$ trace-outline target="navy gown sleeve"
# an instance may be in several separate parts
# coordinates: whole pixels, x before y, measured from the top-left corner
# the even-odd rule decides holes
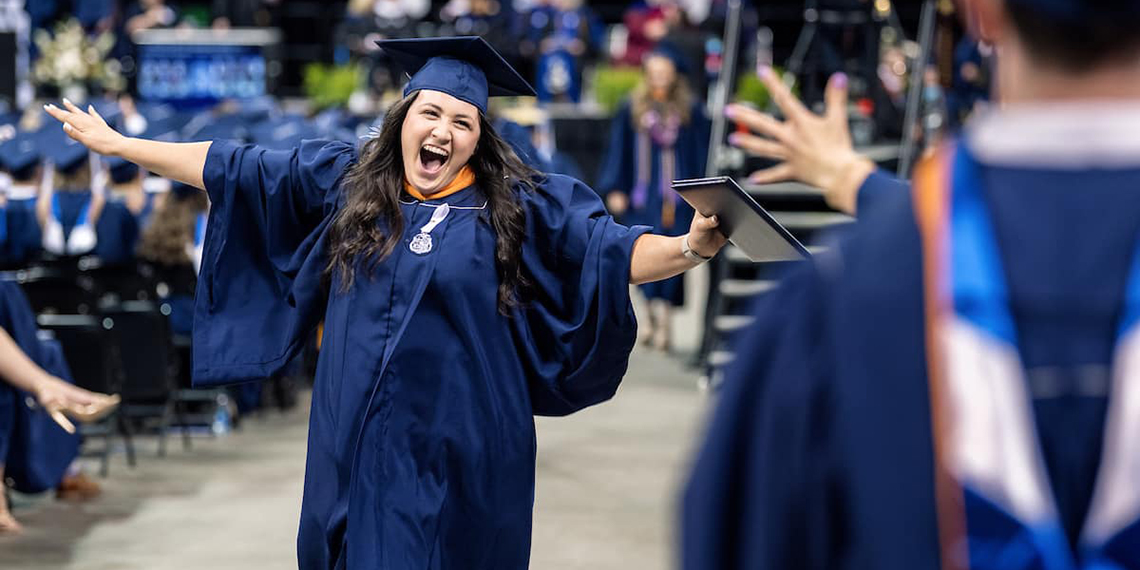
[[[755,306],[756,323],[734,348],[738,359],[731,365],[682,498],[682,568],[689,570],[749,568],[828,568],[830,522],[836,519],[826,481],[836,461],[826,426],[829,411],[826,379],[834,361],[823,325],[818,281],[806,270],[788,280]]]
[[[863,182],[860,186],[856,198],[856,210],[859,217],[864,217],[867,213],[876,208],[881,204],[892,199],[908,195],[910,188],[908,183],[881,169],[876,169]]]
[[[240,382],[269,376],[289,362],[319,320],[328,295],[322,280],[326,257],[325,233],[338,204],[340,180],[356,156],[354,148],[342,142],[304,141],[296,150],[270,151],[251,145],[241,146],[226,142],[213,142],[202,174],[211,204],[195,303],[193,341],[193,382],[197,386]]]
[[[630,104],[626,102],[619,109],[612,119],[608,143],[595,185],[596,189],[603,195],[616,190],[627,193],[633,188],[636,176],[635,167],[636,163],[635,150],[636,135],[632,123],[632,112]]]
[[[527,235],[522,254],[525,275],[531,282],[524,299],[525,304],[513,320],[518,341],[518,349],[528,376],[534,413],[541,415],[564,415],[611,398],[625,373],[636,336],[636,322],[629,295],[630,264],[634,241],[650,228],[621,226],[608,215],[596,193],[585,184],[564,176],[548,175],[534,191],[521,194],[527,214]]]

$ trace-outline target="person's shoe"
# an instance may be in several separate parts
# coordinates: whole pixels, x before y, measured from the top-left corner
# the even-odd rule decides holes
[[[64,477],[57,489],[57,498],[62,500],[75,501],[84,501],[92,499],[101,494],[101,486],[96,482],[82,473],[78,474]]]

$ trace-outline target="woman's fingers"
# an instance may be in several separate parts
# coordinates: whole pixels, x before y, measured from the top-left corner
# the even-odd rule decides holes
[[[841,73],[837,73],[830,78],[825,94],[825,100],[826,108],[825,115],[828,121],[840,122],[845,125],[847,124],[848,82],[847,74]]]
[[[66,123],[70,117],[71,113],[52,104],[44,105],[44,110],[50,114],[51,116],[59,121]]]
[[[788,157],[788,152],[784,144],[765,138],[742,133],[734,133],[730,135],[728,140],[731,145],[742,149],[754,155],[766,157],[785,161]]]
[[[787,163],[782,163],[771,167],[755,171],[748,178],[749,182],[756,184],[767,184],[786,181],[794,177],[794,172],[791,166]]]
[[[62,428],[70,434],[74,434],[76,430],[74,425],[65,415],[60,409],[55,409],[50,412],[50,417]]]
[[[743,125],[752,132],[761,134],[778,141],[785,141],[789,134],[787,126],[782,122],[767,114],[741,105],[733,104],[726,107],[726,116],[735,122]]]
[[[97,120],[100,124],[107,125],[105,120],[92,105],[89,105],[87,109],[87,113]]]
[[[694,218],[691,229],[701,231],[709,231],[716,228],[719,223],[719,221],[716,215],[710,216],[705,216],[697,212]]]
[[[70,111],[77,114],[84,114],[83,111],[67,99],[65,97],[62,101],[66,108]]]

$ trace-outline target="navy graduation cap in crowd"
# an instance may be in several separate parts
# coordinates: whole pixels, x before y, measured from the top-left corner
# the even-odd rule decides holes
[[[248,131],[241,116],[237,115],[223,115],[219,116],[212,112],[207,112],[196,116],[184,126],[182,139],[186,141],[219,140],[245,140]]]
[[[690,67],[687,58],[678,47],[666,41],[661,41],[646,56],[652,55],[664,57],[670,60],[673,64],[678,74],[684,74],[688,73]]]
[[[45,158],[52,162],[56,170],[62,173],[72,173],[84,164],[89,155],[88,149],[83,145],[68,136],[62,129],[57,126],[49,124],[38,132],[37,142]]]
[[[405,96],[415,91],[424,89],[442,92],[473,105],[486,114],[488,96],[535,96],[535,91],[485,40],[477,36],[457,37],[380,40],[376,43],[412,78],[403,90]]]
[[[270,150],[278,150],[291,149],[299,146],[302,140],[320,138],[319,132],[302,117],[293,115],[264,121],[250,129],[250,137],[253,143]]]
[[[132,181],[136,179],[140,171],[139,167],[135,164],[120,157],[113,156],[106,159],[106,161],[111,182],[115,184],[124,184]]]
[[[20,132],[13,138],[0,144],[0,166],[16,179],[21,180],[29,178],[40,161],[42,157],[41,151],[37,144],[34,134],[26,132]]]

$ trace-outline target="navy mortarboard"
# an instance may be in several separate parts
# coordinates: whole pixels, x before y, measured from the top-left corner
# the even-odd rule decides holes
[[[62,173],[71,173],[81,167],[90,154],[86,147],[72,139],[60,128],[50,125],[37,132],[37,142],[44,156],[53,163],[56,170]]]
[[[34,135],[22,131],[14,137],[0,145],[0,166],[17,180],[29,178],[40,161],[42,156]]]
[[[648,54],[664,57],[672,61],[677,72],[683,74],[688,73],[690,67],[687,59],[680,49],[668,42],[662,41],[655,46]]]
[[[241,116],[235,115],[223,115],[219,116],[209,111],[195,117],[184,126],[183,133],[183,139],[188,141],[203,140],[243,140],[247,138],[248,131]]]
[[[250,137],[253,143],[268,149],[275,150],[290,149],[299,145],[302,140],[319,138],[319,132],[301,116],[292,115],[264,121],[250,129]]]
[[[139,167],[135,164],[119,157],[109,157],[107,160],[107,165],[111,182],[115,184],[124,184],[137,179],[140,171]]]
[[[405,96],[415,91],[424,89],[442,92],[473,105],[485,114],[487,110],[487,98],[493,96],[535,96],[534,90],[485,40],[477,36],[381,40],[376,43],[402,68],[410,75],[411,79],[404,89]]]

